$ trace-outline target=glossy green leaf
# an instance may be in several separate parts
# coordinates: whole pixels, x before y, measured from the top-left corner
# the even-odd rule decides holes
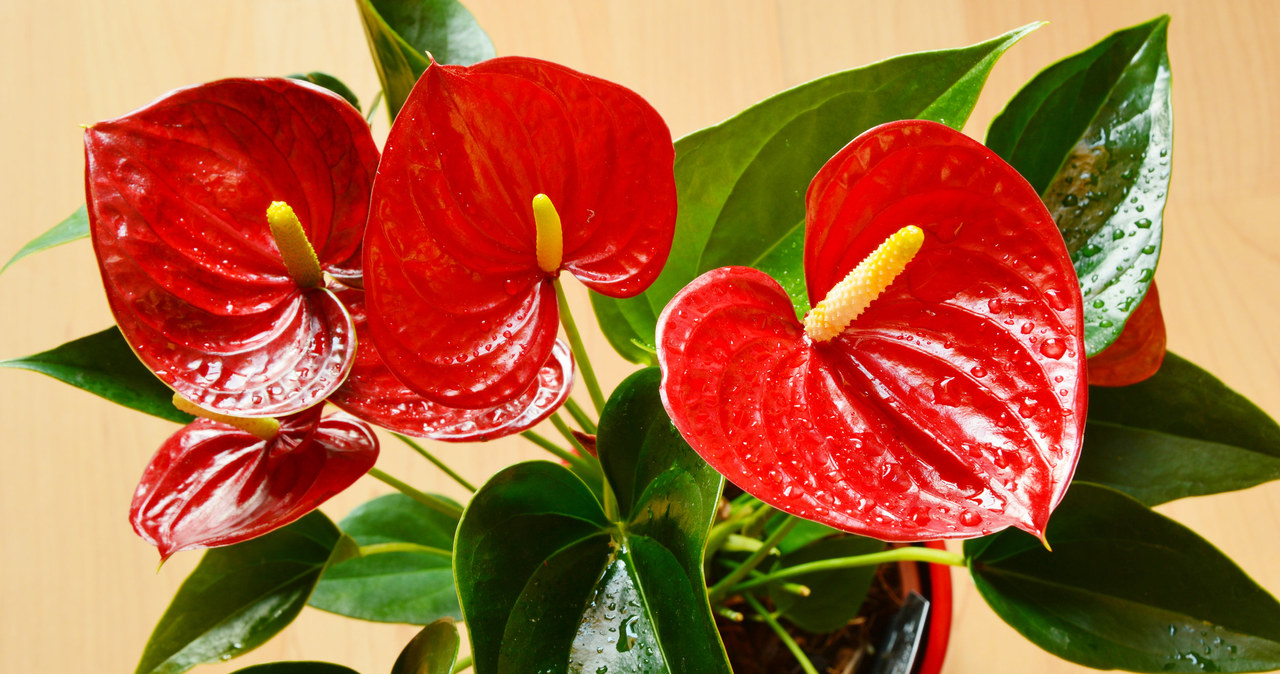
[[[358,110],[360,110],[360,104],[357,96],[346,84],[334,76],[318,71],[314,71],[306,73],[298,73],[287,76],[291,79],[305,81],[319,86],[340,96]]]
[[[1112,35],[1087,50],[1050,66],[1022,89],[992,123],[986,144],[1021,172],[1039,192],[1059,225],[1075,264],[1085,302],[1086,348],[1089,356],[1101,352],[1117,338],[1129,316],[1144,297],[1155,270],[1161,246],[1162,216],[1169,182],[1172,136],[1169,62],[1166,49],[1167,15]]]
[[[973,577],[981,595],[997,614],[1031,641],[1059,657],[1090,667],[1150,672],[1259,671],[1280,668],[1280,604],[1216,548],[1190,530],[1117,491],[1085,482],[1074,483],[1048,524],[1047,538],[1054,552],[1047,551],[1037,539],[1014,529],[964,545]]]
[[[627,300],[591,295],[599,323],[612,345],[653,344],[657,317],[674,294],[701,273],[725,265],[758,266],[781,280],[798,306],[808,306],[803,290],[801,247],[786,248],[786,255],[779,255],[781,242],[802,235],[805,195],[809,182],[827,160],[857,135],[879,123],[908,118],[932,119],[960,129],[968,118],[992,66],[1003,53],[1038,24],[1033,24],[971,47],[905,55],[860,68],[830,75],[778,94],[721,123],[676,141],[675,175],[680,209],[670,256],[662,274],[646,292]],[[632,349],[621,348],[619,354],[636,362],[653,362]]]
[[[76,240],[89,237],[89,225],[86,207],[82,205],[62,222],[24,245],[0,270],[1,274],[17,261],[29,255]]]
[[[453,578],[451,556],[456,520],[429,508],[403,494],[395,493],[380,497],[359,506],[340,522],[340,528],[362,546],[408,543],[433,549],[439,552],[419,550],[382,552],[348,560],[327,569],[310,600],[312,606],[328,611],[365,620],[426,625],[444,617],[461,618]]]
[[[543,461],[518,464],[499,473],[475,494],[459,526],[455,555],[455,571],[472,641],[477,674],[504,671],[563,671],[568,662],[571,671],[726,672],[730,670],[707,603],[701,560],[706,538],[718,502],[722,479],[688,448],[665,414],[658,395],[659,371],[647,368],[621,383],[601,415],[597,449],[621,511],[621,523],[610,522],[588,487],[564,467]]]
[[[260,646],[291,623],[307,602],[326,565],[336,563],[356,553],[354,543],[318,510],[287,526],[245,543],[209,550],[178,591],[150,637],[135,674],[179,674],[199,664],[226,660]]]
[[[357,0],[361,18],[383,89],[388,110],[393,120],[419,77],[430,64],[428,52],[441,64],[469,65],[496,55],[490,39],[467,9],[455,0]]]
[[[804,585],[812,591],[807,598],[784,590],[777,582],[767,590],[776,610],[795,625],[814,633],[825,633],[835,631],[843,627],[857,615],[878,568],[874,565],[807,574],[787,579],[786,582]],[[815,541],[783,556],[771,570],[776,571],[803,563],[874,553],[884,549],[884,542],[850,534]]]
[[[151,373],[137,358],[117,328],[112,328],[69,342],[53,349],[26,357],[0,361],[0,366],[29,370],[42,373],[116,403],[165,419],[185,424],[194,418],[190,415],[176,409],[172,404],[173,392]]]
[[[391,674],[451,674],[459,653],[460,639],[454,621],[449,618],[442,618],[427,626],[414,637],[401,653],[393,666]]]
[[[1134,385],[1119,388],[1091,387],[1088,422],[1076,478],[1114,487],[1151,506],[1179,498],[1246,488],[1280,478],[1280,426],[1265,412],[1207,372],[1173,353],[1167,353],[1159,371],[1153,377]]]
[[[314,661],[289,661],[261,664],[237,670],[232,674],[358,674],[355,670],[337,664]]]

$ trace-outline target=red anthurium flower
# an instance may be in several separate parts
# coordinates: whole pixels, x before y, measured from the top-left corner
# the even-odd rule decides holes
[[[362,419],[399,433],[445,441],[480,441],[498,438],[528,429],[552,414],[568,398],[573,382],[573,363],[570,348],[558,340],[533,385],[512,401],[487,409],[464,409],[447,407],[427,400],[405,387],[386,367],[367,333],[367,323],[363,290],[345,289],[337,293],[353,317],[359,344],[355,363],[347,380],[329,399],[333,404]]]
[[[1161,365],[1166,351],[1166,332],[1155,283],[1153,281],[1142,301],[1130,316],[1118,338],[1103,351],[1088,359],[1088,380],[1090,385],[1114,387],[1126,386],[1140,382],[1154,375]]]
[[[1035,192],[1014,170],[981,145],[939,123],[905,120],[873,128],[842,149],[816,176],[807,193],[805,271],[809,297],[816,305],[801,324],[784,289],[766,275],[748,268],[721,268],[704,274],[675,296],[658,321],[663,401],[681,433],[710,464],[739,486],[780,509],[851,532],[897,541],[967,537],[1015,526],[1039,535],[1069,482],[1079,451],[1086,399],[1081,302],[1074,273],[1061,236]]]
[[[179,394],[206,409],[243,416],[273,416],[292,413],[319,402],[341,384],[354,357],[353,327],[340,302],[325,287],[324,273],[344,279],[359,275],[362,233],[378,154],[364,119],[342,99],[313,85],[282,79],[238,79],[180,89],[125,117],[96,124],[86,130],[86,185],[91,231],[108,300],[122,332],[144,363]],[[279,201],[272,225],[268,225],[268,206]]]
[[[673,170],[674,152],[668,129],[655,111],[635,93],[615,84],[544,61],[509,56],[466,67],[431,65],[414,88],[390,133],[374,187],[365,246],[365,286],[368,292],[370,333],[388,367],[412,389],[428,399],[453,407],[486,408],[512,400],[531,386],[552,353],[558,327],[557,293],[552,282],[563,269],[595,291],[619,298],[642,292],[660,272],[669,251],[676,211]]]
[[[375,463],[379,450],[377,438],[366,424],[341,412],[321,419],[321,406],[317,405],[298,414],[282,418],[273,438],[267,439],[212,419],[197,419],[169,438],[149,463],[136,490],[131,508],[131,521],[137,534],[158,547],[163,559],[181,550],[233,544],[262,535],[302,517],[364,475]]]

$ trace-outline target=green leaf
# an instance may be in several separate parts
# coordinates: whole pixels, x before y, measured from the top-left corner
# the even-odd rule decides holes
[[[199,664],[225,660],[257,648],[286,627],[300,613],[327,564],[336,563],[356,553],[353,542],[318,510],[287,526],[250,541],[208,551],[178,591],[150,637],[135,674],[179,674]]]
[[[336,77],[320,71],[313,71],[306,73],[298,73],[287,76],[288,78],[307,82],[317,85],[342,97],[357,110],[361,109],[357,96],[348,86]]]
[[[704,271],[727,265],[756,266],[781,279],[797,306],[806,306],[800,246],[783,247],[789,237],[803,236],[804,198],[809,182],[827,160],[857,135],[878,124],[899,119],[927,118],[962,128],[993,65],[1005,51],[1039,24],[1033,24],[971,47],[907,55],[824,77],[778,94],[713,127],[698,131],[676,142],[675,178],[680,207],[670,256],[660,277],[641,295],[627,299],[592,297],[599,323],[611,344],[653,344],[657,316],[676,293]],[[630,349],[618,349],[622,356],[641,363],[653,362]]]
[[[330,663],[313,661],[291,661],[260,664],[237,670],[232,674],[358,674],[356,671],[344,666]]]
[[[393,121],[419,77],[430,64],[428,52],[441,64],[469,65],[493,57],[495,53],[490,39],[467,9],[455,0],[356,0],[386,99],[388,110]]]
[[[457,629],[451,618],[442,618],[427,626],[416,635],[401,653],[394,665],[391,674],[451,674],[456,661],[460,645],[460,641]]]
[[[29,255],[76,240],[89,237],[89,225],[86,207],[82,205],[62,222],[24,245],[0,270],[1,274],[17,261]]]
[[[545,461],[519,464],[500,472],[475,494],[459,526],[454,566],[461,600],[470,630],[477,674],[501,671],[561,671],[570,662],[576,671],[730,672],[708,605],[702,571],[702,555],[723,479],[688,448],[663,411],[658,393],[659,371],[649,368],[627,379],[616,389],[601,415],[597,449],[621,512],[621,522],[610,522],[589,488],[565,468]]]
[[[1047,536],[1054,552],[1046,551],[1037,539],[1014,529],[965,544],[973,578],[981,595],[997,614],[1031,641],[1057,656],[1089,667],[1151,672],[1260,671],[1280,668],[1280,603],[1252,580],[1224,554],[1190,530],[1110,488],[1078,482],[1073,485],[1049,522]]]
[[[356,508],[340,524],[340,528],[362,546],[396,543],[410,543],[439,550],[444,554],[421,551],[385,552],[352,559],[328,568],[310,599],[311,606],[335,613],[365,620],[426,625],[443,617],[462,618],[454,586],[451,556],[456,520],[429,508],[403,494],[395,493],[379,497]]]
[[[29,370],[42,373],[121,405],[172,421],[185,424],[195,418],[171,405],[173,392],[151,373],[137,358],[117,328],[112,328],[69,342],[51,350],[25,357],[0,361],[0,366]]]
[[[1077,479],[1104,484],[1125,492],[1149,506],[1180,498],[1248,488],[1280,477],[1280,426],[1258,407],[1201,368],[1168,352],[1158,373],[1141,383],[1121,388],[1091,387],[1088,419],[1081,458],[1075,474]]]
[[[806,586],[812,591],[807,598],[783,590],[780,583],[771,584],[768,591],[776,610],[797,626],[814,633],[833,632],[843,627],[857,615],[878,569],[873,565],[806,574],[785,581]],[[809,562],[868,554],[884,550],[884,542],[851,534],[817,540],[783,556],[771,571],[775,571]]]
[[[1022,89],[992,123],[986,144],[1022,173],[1040,193],[1062,232],[1074,261],[1085,302],[1086,351],[1092,357],[1116,340],[1129,316],[1144,297],[1156,267],[1162,239],[1162,215],[1168,187],[1172,131],[1169,63],[1166,49],[1167,15],[1148,22],[1112,35],[1087,50],[1050,66]]]

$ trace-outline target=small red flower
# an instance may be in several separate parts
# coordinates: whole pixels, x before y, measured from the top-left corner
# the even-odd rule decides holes
[[[1119,337],[1103,351],[1088,359],[1088,379],[1090,385],[1113,387],[1126,386],[1140,382],[1154,375],[1160,369],[1166,350],[1166,332],[1155,283],[1153,281],[1142,301],[1130,316]]]
[[[321,401],[342,383],[354,357],[353,327],[340,302],[325,286],[320,270],[343,280],[359,276],[362,236],[378,154],[364,119],[342,99],[313,85],[282,79],[231,79],[178,90],[124,117],[96,124],[86,130],[86,188],[91,231],[108,300],[123,334],[145,364],[178,393],[205,409],[243,416],[287,415]],[[300,220],[293,243],[279,244],[268,226],[267,209],[272,202],[287,202]],[[281,256],[305,258],[318,267],[304,284]]]
[[[355,363],[347,380],[328,400],[356,417],[398,433],[444,441],[458,442],[490,440],[523,431],[539,423],[560,407],[568,396],[573,384],[573,360],[568,346],[557,340],[551,355],[541,369],[533,386],[511,401],[491,408],[479,409],[450,408],[427,400],[405,387],[386,367],[367,333],[367,322],[363,290],[343,289],[337,294],[352,316],[358,338],[358,348]]]
[[[636,94],[620,86],[548,62],[512,57],[489,60],[470,67],[431,65],[412,92],[390,133],[374,187],[364,249],[370,332],[386,365],[410,388],[430,400],[453,407],[488,408],[511,400],[528,390],[551,355],[558,327],[557,299],[553,281],[562,269],[576,276],[591,289],[615,297],[635,296],[651,283],[665,263],[673,233],[676,207],[671,136],[658,114]]]
[[[810,338],[783,289],[765,274],[748,268],[721,268],[700,276],[673,299],[658,321],[663,403],[682,434],[711,465],[740,487],[780,509],[851,532],[897,541],[968,537],[1016,526],[1041,536],[1051,511],[1066,490],[1078,456],[1086,402],[1081,302],[1075,275],[1060,234],[1034,190],[1014,170],[981,145],[944,126],[921,120],[883,124],[855,139],[822,168],[807,192],[805,274],[810,302],[849,292],[841,280],[900,229],[918,250],[900,273],[848,326],[827,326],[835,337]],[[883,269],[875,265],[853,281],[872,279]],[[841,313],[824,305],[818,317]]]
[[[248,540],[295,521],[353,483],[373,466],[379,453],[377,438],[365,423],[341,413],[321,419],[321,404],[303,412],[281,419],[278,433],[269,441],[216,420],[196,419],[168,439],[147,466],[135,493],[131,508],[131,521],[137,534],[158,548],[163,559],[186,549],[227,545]]]

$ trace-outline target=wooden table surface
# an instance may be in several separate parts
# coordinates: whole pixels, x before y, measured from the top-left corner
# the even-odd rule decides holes
[[[1044,67],[1123,27],[1169,12],[1176,123],[1173,183],[1166,213],[1166,246],[1158,275],[1171,348],[1213,372],[1275,416],[1280,414],[1280,321],[1275,298],[1280,288],[1280,194],[1280,1],[1117,2],[944,1],[918,2],[756,1],[510,2],[475,0],[470,5],[502,54],[537,55],[616,81],[639,91],[663,114],[677,137],[721,120],[764,97],[822,75],[906,52],[968,45],[1036,20],[1051,21],[1011,50],[996,67],[966,131],[977,138],[1019,86]],[[230,76],[325,70],[345,80],[366,101],[378,87],[352,0],[115,0],[2,0],[0,15],[0,88],[7,100],[0,113],[0,200],[6,212],[0,234],[0,259],[63,218],[83,202],[80,124],[121,115],[173,88]],[[173,427],[31,373],[0,369],[0,672],[131,672],[157,618],[199,555],[181,554],[156,573],[156,552],[130,531],[126,510],[141,469]],[[110,323],[89,244],[79,242],[18,263],[0,278],[0,359],[33,353],[101,329]],[[1280,592],[1280,484],[1238,493],[1183,501],[1161,508],[1215,542],[1265,587]],[[197,671],[226,672],[252,663],[282,659],[327,659],[370,673],[387,671],[414,628],[360,623],[308,609],[282,636],[241,660]],[[1040,651],[996,618],[957,570],[956,626],[945,672],[1083,672]],[[517,439],[480,446],[434,445],[440,455],[474,481],[536,452]],[[380,465],[431,490],[462,496],[450,482],[398,444],[386,443]],[[589,341],[609,388],[630,370],[597,336]],[[336,517],[386,488],[367,478],[325,508]],[[583,292],[577,288],[579,320],[587,318]],[[385,137],[386,119],[380,113],[374,134]]]

